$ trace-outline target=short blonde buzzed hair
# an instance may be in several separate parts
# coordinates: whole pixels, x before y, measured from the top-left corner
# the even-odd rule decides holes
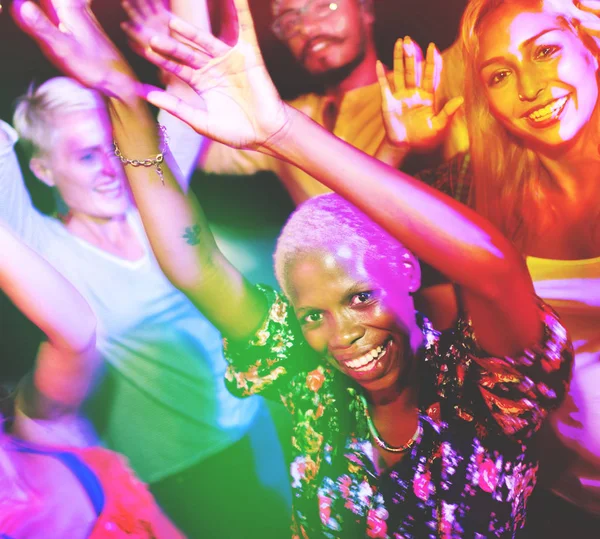
[[[85,110],[95,109],[105,106],[104,100],[99,93],[80,84],[71,78],[63,77],[55,77],[47,81],[38,87],[30,86],[26,94],[20,97],[17,101],[13,118],[13,124],[30,158],[49,152],[52,148],[55,123],[63,114]]]
[[[387,274],[399,279],[407,275],[409,268],[417,272],[420,281],[420,268],[413,268],[414,257],[408,249],[353,205],[338,194],[330,193],[311,198],[303,203],[293,212],[281,231],[274,254],[275,277],[286,296],[290,297],[290,289],[288,280],[290,266],[301,256],[314,253],[330,253],[341,259],[358,260],[364,262],[368,259],[376,264],[385,264],[390,270]]]

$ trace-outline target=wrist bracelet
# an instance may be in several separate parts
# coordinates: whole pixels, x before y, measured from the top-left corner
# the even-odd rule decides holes
[[[141,160],[133,159],[128,159],[123,156],[118,146],[116,141],[113,141],[114,147],[114,153],[119,159],[123,165],[130,165],[134,167],[155,167],[162,184],[164,185],[164,174],[161,166],[164,161],[164,154],[168,148],[167,135],[165,127],[159,123],[159,136],[161,140],[161,145],[160,150],[162,151],[153,158]]]

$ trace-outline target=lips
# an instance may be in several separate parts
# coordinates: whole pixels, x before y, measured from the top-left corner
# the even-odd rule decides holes
[[[391,339],[373,348],[367,352],[356,358],[341,362],[346,369],[350,371],[362,374],[372,371],[376,367],[380,361],[388,352]]]
[[[315,54],[334,44],[344,41],[333,37],[325,36],[318,36],[309,40],[303,47],[301,57],[303,62],[310,54]]]
[[[123,185],[120,179],[116,179],[109,182],[107,182],[97,185],[94,189],[95,191],[105,195],[111,195],[115,196],[121,194],[123,187]]]
[[[569,99],[569,94],[560,98],[553,100],[547,104],[530,109],[523,115],[529,122],[535,126],[545,126],[550,123],[552,123],[558,119],[565,107]]]

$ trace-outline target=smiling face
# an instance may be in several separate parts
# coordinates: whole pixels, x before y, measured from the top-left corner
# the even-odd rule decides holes
[[[359,0],[338,0],[334,2],[327,0],[313,0],[304,12],[299,11],[307,5],[306,0],[281,0],[277,5],[274,18],[285,21],[281,28],[294,29],[286,36],[281,36],[293,55],[310,74],[319,75],[351,65],[359,63],[365,55],[373,21],[373,16],[363,8]]]
[[[335,368],[353,379],[369,392],[384,391],[398,384],[404,374],[410,371],[409,334],[416,325],[414,319],[414,308],[407,284],[401,281],[395,283],[394,297],[397,316],[381,301],[385,293],[367,275],[360,260],[356,257],[344,261],[330,254],[315,252],[301,255],[289,266],[288,278],[291,300],[304,335],[310,346]],[[404,284],[406,289],[399,290]]]
[[[115,157],[110,124],[105,110],[99,108],[66,113],[53,122],[53,144],[43,155],[32,159],[31,167],[35,174],[45,183],[56,188],[74,216],[80,214],[97,219],[104,220],[122,216],[128,208],[129,200],[123,168],[119,160]]]
[[[478,32],[480,39],[479,55],[477,59],[479,75],[488,100],[491,112],[504,127],[518,137],[529,147],[555,148],[567,142],[573,141],[582,131],[592,116],[598,98],[597,59],[584,44],[573,28],[554,12],[545,10],[542,3],[527,2],[523,3],[504,3],[485,18]]]

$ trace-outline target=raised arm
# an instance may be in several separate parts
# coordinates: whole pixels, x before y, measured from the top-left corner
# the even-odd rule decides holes
[[[13,235],[4,224],[0,223],[0,287],[23,314],[43,331],[48,340],[40,347],[30,385],[25,384],[24,393],[20,394],[19,403],[29,416],[46,419],[52,419],[63,414],[76,411],[85,397],[93,381],[97,363],[95,351],[95,317],[87,303],[72,285],[46,261]]]
[[[150,168],[126,166],[125,170],[148,236],[157,259],[167,277],[186,294],[211,322],[225,335],[234,340],[250,337],[265,319],[268,310],[263,295],[256,291],[224,257],[217,247],[203,212],[193,194],[184,194],[177,179],[180,172],[169,152],[165,151],[165,162],[162,166],[164,185],[154,166]],[[112,119],[115,139],[123,156],[132,159],[146,159],[154,157],[164,149],[158,135],[158,128],[145,102],[136,97],[136,82],[131,69],[100,28],[86,0],[47,0],[57,15],[57,20],[51,22],[46,14],[32,2],[15,2],[14,11],[18,23],[39,42],[49,58],[69,75],[109,96],[109,106]],[[61,32],[58,28],[59,24],[69,31]]]
[[[200,108],[159,90],[148,93],[148,101],[184,119],[200,132],[236,147],[249,147],[291,162],[351,201],[401,241],[424,261],[443,272],[460,287],[464,304],[472,322],[481,345],[492,355],[510,355],[536,343],[542,333],[532,284],[522,258],[512,245],[493,226],[467,207],[362,153],[331,135],[299,112],[283,104],[269,79],[256,42],[251,15],[246,0],[236,0],[241,35],[233,48],[177,19],[171,21],[171,30],[184,39],[158,38],[150,41],[154,51],[148,58],[183,79],[203,98],[204,106]],[[202,52],[185,44],[184,40],[192,41]]]
[[[206,0],[170,0],[170,12],[164,0],[137,0],[133,2],[123,0],[122,4],[130,20],[121,25],[130,39],[130,44],[140,54],[149,47],[150,38],[155,35],[169,35],[169,21],[172,13],[206,31],[211,33],[211,27],[208,8]],[[169,144],[172,155],[181,172],[177,178],[183,191],[187,192],[201,152],[210,140],[198,133],[185,122],[161,109],[158,116],[158,123],[164,126],[169,136]],[[197,97],[193,89],[179,78],[163,72],[161,75],[168,91],[183,98],[193,99]]]
[[[14,147],[18,140],[18,136],[15,130],[0,119],[0,220],[29,245],[37,247],[38,233],[43,224],[44,217],[35,209],[30,196],[27,190]]]

